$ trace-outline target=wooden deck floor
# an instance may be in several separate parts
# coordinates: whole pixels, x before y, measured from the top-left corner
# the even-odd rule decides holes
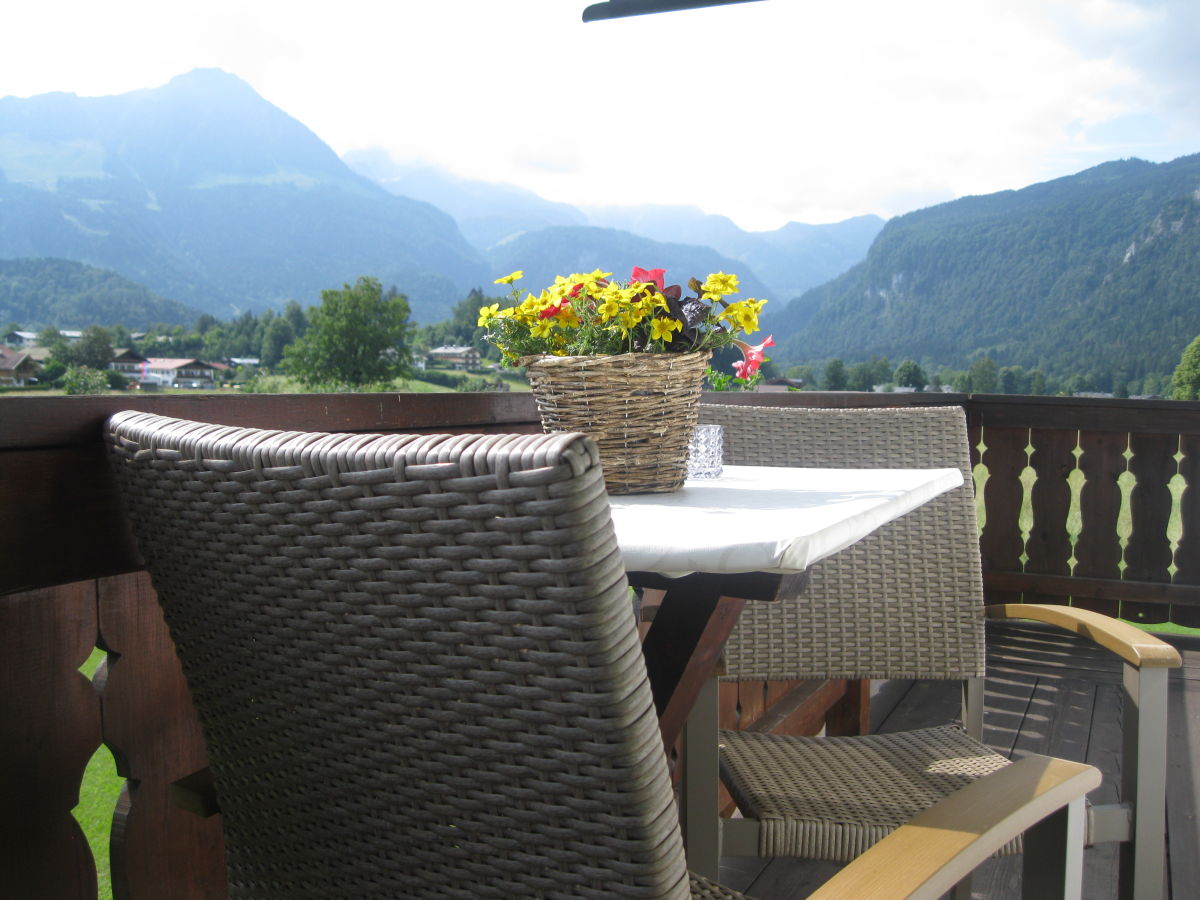
[[[1084,642],[1031,625],[1005,625],[990,630],[985,740],[1005,754],[1033,752],[1086,761],[1103,770],[1105,782],[1092,796],[1099,802],[1115,801],[1120,760],[1121,666],[1118,659]],[[1200,804],[1200,639],[1175,639],[1184,657],[1183,668],[1172,673],[1169,689],[1168,804],[1168,900],[1200,898],[1200,839],[1196,821]],[[883,733],[952,721],[958,715],[958,683],[889,682],[879,687],[872,701],[872,728]],[[769,860],[724,858],[721,869],[721,881],[760,900],[801,900],[835,871],[837,864],[787,859]],[[988,861],[976,874],[973,897],[1001,900],[1019,897],[1020,864],[1018,857]],[[1085,853],[1084,898],[1095,900],[1116,897],[1116,845],[1090,847]]]

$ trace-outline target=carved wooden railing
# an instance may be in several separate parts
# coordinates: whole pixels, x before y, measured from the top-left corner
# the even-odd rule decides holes
[[[537,431],[532,398],[522,394],[438,395],[193,396],[0,399],[0,819],[0,895],[16,897],[90,900],[96,896],[94,862],[72,813],[85,764],[102,742],[110,748],[127,782],[115,813],[110,857],[115,898],[215,898],[225,896],[220,817],[200,818],[170,805],[165,786],[204,765],[204,746],[171,644],[112,491],[99,437],[105,416],[129,406],[204,421],[304,430],[349,431]],[[995,601],[1019,594],[1044,601],[1080,603],[1140,621],[1200,626],[1200,490],[1200,403],[952,395],[788,393],[708,396],[709,402],[831,406],[959,404],[967,410],[985,522],[981,540],[987,591]],[[783,709],[776,702],[792,685],[760,684],[727,693],[726,719],[769,716],[780,731],[810,731],[846,691],[845,684],[811,685],[807,702]],[[96,645],[110,652],[92,684],[77,670]]]

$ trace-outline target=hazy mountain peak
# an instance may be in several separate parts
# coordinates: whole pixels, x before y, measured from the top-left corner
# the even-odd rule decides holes
[[[351,170],[310,129],[268,101],[238,77],[219,69],[196,69],[157,87],[106,97],[44,96],[0,99],[0,257],[61,257],[105,266],[158,292],[223,316],[238,308],[260,309],[292,298],[317,303],[320,292],[368,274],[408,292],[416,318],[432,321],[482,279],[483,261],[468,245],[449,216],[427,204],[395,196]]]

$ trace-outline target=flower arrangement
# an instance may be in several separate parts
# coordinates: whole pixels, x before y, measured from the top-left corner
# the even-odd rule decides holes
[[[738,276],[721,272],[710,274],[703,283],[692,277],[687,284],[693,295],[685,297],[679,285],[665,286],[665,270],[634,267],[627,282],[611,281],[611,273],[597,269],[591,273],[556,277],[554,283],[536,295],[528,292],[522,301],[515,283],[524,276],[521,270],[495,280],[496,284],[512,285],[511,305],[501,310],[499,302],[480,307],[478,325],[487,329],[486,338],[500,349],[506,365],[524,365],[523,360],[536,356],[583,356],[631,353],[682,353],[711,350],[734,343],[742,349],[745,359],[736,365],[739,377],[750,378],[763,360],[762,347],[772,344],[770,337],[755,348],[737,338],[758,331],[758,317],[767,300],[728,300],[739,291]]]

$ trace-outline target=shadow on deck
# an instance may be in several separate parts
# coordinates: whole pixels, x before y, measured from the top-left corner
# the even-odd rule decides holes
[[[1116,802],[1121,752],[1121,661],[1083,641],[1033,624],[989,623],[985,741],[1008,756],[1034,752],[1085,761],[1102,769],[1104,782],[1091,797],[1097,802]],[[1183,656],[1183,667],[1170,673],[1167,802],[1168,845],[1168,900],[1196,897],[1200,886],[1200,832],[1197,827],[1200,789],[1200,638],[1171,638]],[[872,729],[879,732],[898,731],[944,723],[957,717],[960,704],[958,682],[892,682],[878,685],[872,699]],[[788,859],[726,858],[722,860],[721,881],[760,900],[801,900],[837,870],[837,863]],[[1007,900],[1020,897],[1020,857],[991,860],[976,872],[973,897],[989,900]],[[1086,849],[1083,897],[1093,900],[1116,898],[1118,846],[1107,844]]]

